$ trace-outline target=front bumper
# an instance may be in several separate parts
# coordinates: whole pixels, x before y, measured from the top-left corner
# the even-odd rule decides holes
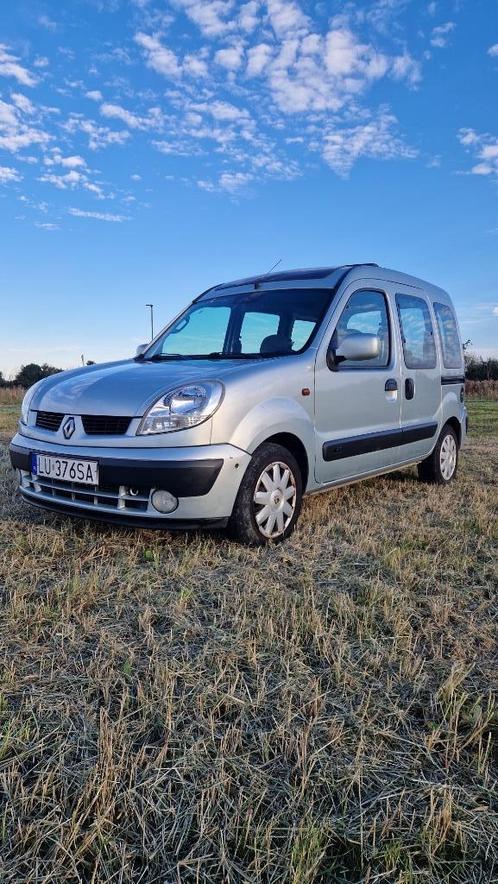
[[[119,448],[60,445],[25,437],[18,433],[10,444],[10,456],[13,467],[19,470],[21,495],[26,501],[47,509],[98,520],[140,526],[177,528],[226,523],[231,514],[240,483],[251,457],[247,452],[228,444],[177,448]],[[41,478],[32,473],[32,454],[50,454],[98,461],[99,467],[99,486],[90,486]],[[153,508],[151,501],[152,492],[158,489],[166,490],[178,498],[178,507],[173,513],[163,515]]]

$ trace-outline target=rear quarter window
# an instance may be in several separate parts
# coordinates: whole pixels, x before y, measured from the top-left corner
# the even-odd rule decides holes
[[[452,309],[447,305],[436,302],[433,305],[434,308],[443,357],[443,363],[445,368],[461,368],[463,361],[462,350],[457,323]]]

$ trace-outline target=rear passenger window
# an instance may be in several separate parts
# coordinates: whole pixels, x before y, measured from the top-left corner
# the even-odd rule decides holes
[[[429,309],[425,300],[409,295],[396,294],[396,298],[401,328],[405,365],[409,368],[434,368],[436,364],[436,350],[432,325]]]
[[[437,302],[433,304],[435,313],[442,350],[444,368],[462,368],[462,351],[457,324],[452,310],[449,306]]]

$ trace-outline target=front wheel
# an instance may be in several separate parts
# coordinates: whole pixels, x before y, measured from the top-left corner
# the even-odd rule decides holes
[[[458,441],[456,433],[450,424],[446,424],[441,431],[438,441],[431,455],[425,460],[419,464],[418,468],[419,478],[424,481],[436,484],[445,485],[455,478],[457,472],[458,462]]]
[[[285,447],[272,443],[264,443],[255,452],[242,480],[229,525],[229,532],[237,539],[249,545],[254,546],[283,541],[292,533],[300,512],[302,499],[302,479],[300,469],[293,455]]]

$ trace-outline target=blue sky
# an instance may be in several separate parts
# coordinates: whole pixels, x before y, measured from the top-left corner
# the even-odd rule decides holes
[[[419,275],[447,288],[454,297],[463,333],[483,355],[498,355],[498,0],[373,0],[353,2],[278,0],[18,0],[2,7],[0,34],[0,368],[7,376],[29,360],[70,367],[84,358],[100,361],[128,356],[148,335],[147,301],[156,304],[156,324],[162,325],[195,294],[217,282],[269,269],[280,258],[284,267],[373,261]]]

